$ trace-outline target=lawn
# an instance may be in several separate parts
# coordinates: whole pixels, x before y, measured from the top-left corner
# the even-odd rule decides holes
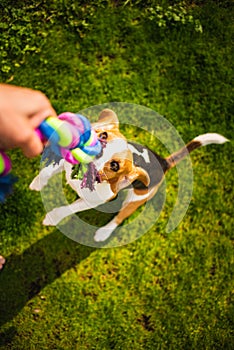
[[[29,184],[39,171],[40,157],[26,160],[18,149],[8,152],[12,160],[14,173],[18,178],[13,193],[1,207],[0,218],[0,253],[6,257],[6,266],[0,273],[0,348],[20,350],[37,349],[117,350],[194,349],[233,349],[233,202],[233,149],[232,145],[233,125],[233,2],[228,0],[218,1],[140,1],[96,1],[33,0],[19,1],[2,0],[0,4],[1,53],[0,78],[2,82],[39,89],[47,95],[58,113],[65,111],[77,112],[93,106],[114,102],[124,102],[144,106],[164,116],[176,129],[185,143],[201,133],[218,132],[231,141],[222,145],[211,145],[200,149],[191,154],[193,173],[193,192],[186,215],[171,233],[166,228],[178,194],[178,173],[175,167],[166,178],[166,200],[161,214],[145,234],[135,241],[123,246],[103,249],[77,243],[64,235],[59,229],[41,225],[45,212],[40,194],[29,190]],[[147,145],[163,156],[168,155],[167,150],[157,140],[157,135],[152,136],[123,125],[122,130],[128,138]],[[83,218],[100,226],[107,221],[105,215],[85,212]],[[135,219],[128,218],[124,225]],[[134,230],[141,230],[140,223]]]

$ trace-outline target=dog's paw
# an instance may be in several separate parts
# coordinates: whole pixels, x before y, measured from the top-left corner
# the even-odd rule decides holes
[[[63,218],[61,214],[62,214],[60,208],[56,208],[51,211],[47,213],[43,221],[43,225],[50,226],[56,226],[62,219]]]
[[[96,232],[94,238],[95,241],[98,242],[104,241],[110,237],[112,233],[115,229],[117,226],[118,225],[112,222],[103,227],[99,228]]]
[[[57,224],[55,223],[54,223],[53,219],[50,213],[46,214],[46,215],[43,221],[43,225],[48,226],[54,226]]]
[[[44,184],[41,180],[39,175],[35,177],[29,186],[29,188],[32,190],[39,191],[46,185],[46,181]]]
[[[112,232],[112,230],[110,233],[108,229],[106,229],[100,228],[102,229],[98,229],[95,234],[94,239],[97,242],[105,241],[108,237],[109,238]]]

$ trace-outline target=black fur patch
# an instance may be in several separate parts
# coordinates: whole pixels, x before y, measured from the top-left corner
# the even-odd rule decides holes
[[[133,161],[136,167],[137,166],[143,168],[149,175],[150,179],[150,183],[149,188],[150,188],[160,183],[164,175],[164,174],[168,168],[168,164],[166,160],[155,153],[148,148],[144,146],[130,142],[128,143],[135,148],[136,152],[135,153],[133,149]],[[132,183],[134,188],[139,189],[146,189],[147,187],[141,182],[137,180]],[[149,159],[149,162],[143,157],[146,153]]]

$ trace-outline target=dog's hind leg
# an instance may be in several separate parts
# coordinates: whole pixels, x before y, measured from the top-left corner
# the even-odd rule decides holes
[[[32,190],[40,191],[48,182],[49,179],[56,174],[62,172],[64,169],[64,161],[62,158],[58,164],[51,164],[40,171],[39,175],[36,176],[31,183],[29,187]]]
[[[142,194],[136,194],[135,190],[132,189],[128,191],[128,194],[118,214],[107,224],[96,231],[94,238],[95,241],[104,241],[108,238],[109,238],[112,233],[117,227],[119,225],[127,218],[133,213],[141,206],[150,198],[152,197],[151,195],[151,191],[146,190],[142,191]],[[140,192],[139,190],[138,193]]]
[[[100,203],[89,203],[87,202],[83,199],[80,198],[71,204],[55,208],[46,214],[46,215],[43,222],[44,225],[56,226],[62,219],[78,212],[79,212],[94,208],[98,205],[103,204],[103,203],[100,199]]]

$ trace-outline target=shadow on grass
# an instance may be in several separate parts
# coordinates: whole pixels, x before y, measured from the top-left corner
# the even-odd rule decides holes
[[[7,258],[7,262],[5,268],[0,274],[0,326],[11,320],[16,316],[29,300],[38,294],[44,287],[52,282],[66,271],[88,257],[95,249],[81,245],[67,238],[55,229],[52,233],[46,236],[32,245],[20,255],[12,255]]]

